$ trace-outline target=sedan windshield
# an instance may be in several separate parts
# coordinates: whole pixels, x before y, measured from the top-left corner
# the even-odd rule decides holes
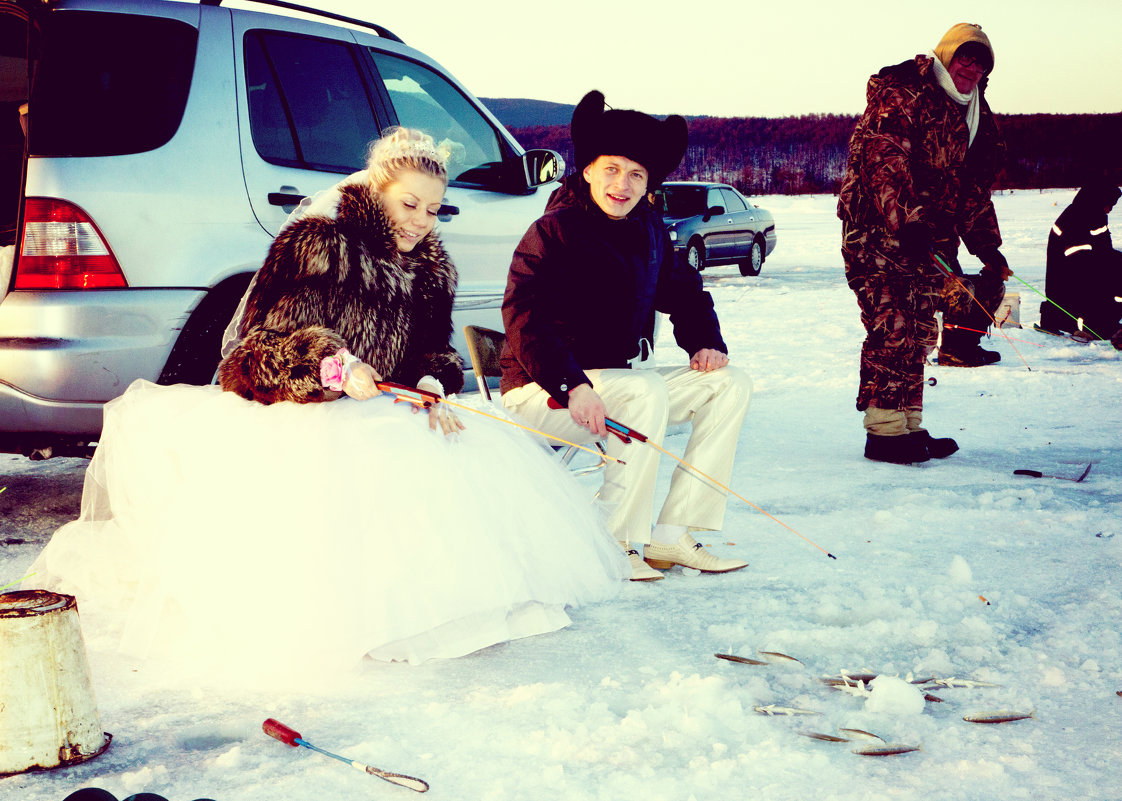
[[[704,214],[705,208],[706,188],[693,186],[679,187],[664,186],[659,192],[662,202],[659,207],[665,216],[678,218]]]

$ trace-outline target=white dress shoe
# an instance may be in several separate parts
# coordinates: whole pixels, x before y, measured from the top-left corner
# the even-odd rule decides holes
[[[663,574],[651,568],[641,557],[638,550],[629,545],[631,544],[620,542],[629,558],[632,571],[631,581],[653,581],[660,580],[664,578]]]
[[[721,573],[739,570],[747,566],[748,562],[742,560],[719,558],[706,551],[704,546],[687,533],[681,537],[677,543],[672,545],[657,543],[653,543],[645,546],[645,559],[650,566],[661,570],[668,569],[675,565],[697,569],[702,572]]]

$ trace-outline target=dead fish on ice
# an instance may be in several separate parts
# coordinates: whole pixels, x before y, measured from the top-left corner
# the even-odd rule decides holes
[[[803,736],[822,741],[835,743],[844,742],[850,742],[849,738],[836,736],[828,734],[810,731],[797,732]]]
[[[822,677],[821,682],[829,686],[852,685],[859,682],[868,683],[877,678],[878,674],[867,671],[857,672],[852,672],[842,671],[839,676]]]
[[[964,716],[963,720],[968,722],[990,724],[1004,723],[1033,718],[1034,712],[1025,713],[1005,710],[973,714]]]
[[[792,656],[779,652],[773,651],[759,650],[758,653],[773,660],[783,660],[796,662],[800,664],[804,664],[798,659]]]
[[[754,665],[766,665],[770,663],[760,660],[728,654],[717,653],[713,655],[718,658],[733,662]]]
[[[757,706],[753,708],[757,713],[770,716],[818,715],[817,711],[781,706],[773,704],[765,706]]]
[[[868,731],[854,728],[839,728],[839,732],[848,735],[850,739],[865,739],[885,743],[884,739],[880,736]]]
[[[880,745],[875,745],[854,749],[852,753],[860,755],[877,756],[888,756],[902,754],[921,750],[919,746],[915,746],[903,744],[886,744]]]
[[[967,679],[962,679],[955,677],[949,677],[947,678],[936,678],[930,679],[927,683],[942,687],[951,688],[986,688],[999,687],[1000,685],[986,682]]]

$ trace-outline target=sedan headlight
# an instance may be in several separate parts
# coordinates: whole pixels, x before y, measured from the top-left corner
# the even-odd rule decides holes
[[[677,242],[677,231],[672,228],[669,232],[669,237],[672,242]]]

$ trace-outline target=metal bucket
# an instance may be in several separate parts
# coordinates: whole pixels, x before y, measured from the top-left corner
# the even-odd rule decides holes
[[[42,590],[0,593],[0,775],[64,766],[87,760],[100,754],[109,746],[111,735],[103,732],[96,706],[74,597]]]
[[[1006,328],[1022,328],[1020,320],[1020,295],[1016,292],[1006,292],[1002,302],[994,316],[996,322],[999,327]]]

